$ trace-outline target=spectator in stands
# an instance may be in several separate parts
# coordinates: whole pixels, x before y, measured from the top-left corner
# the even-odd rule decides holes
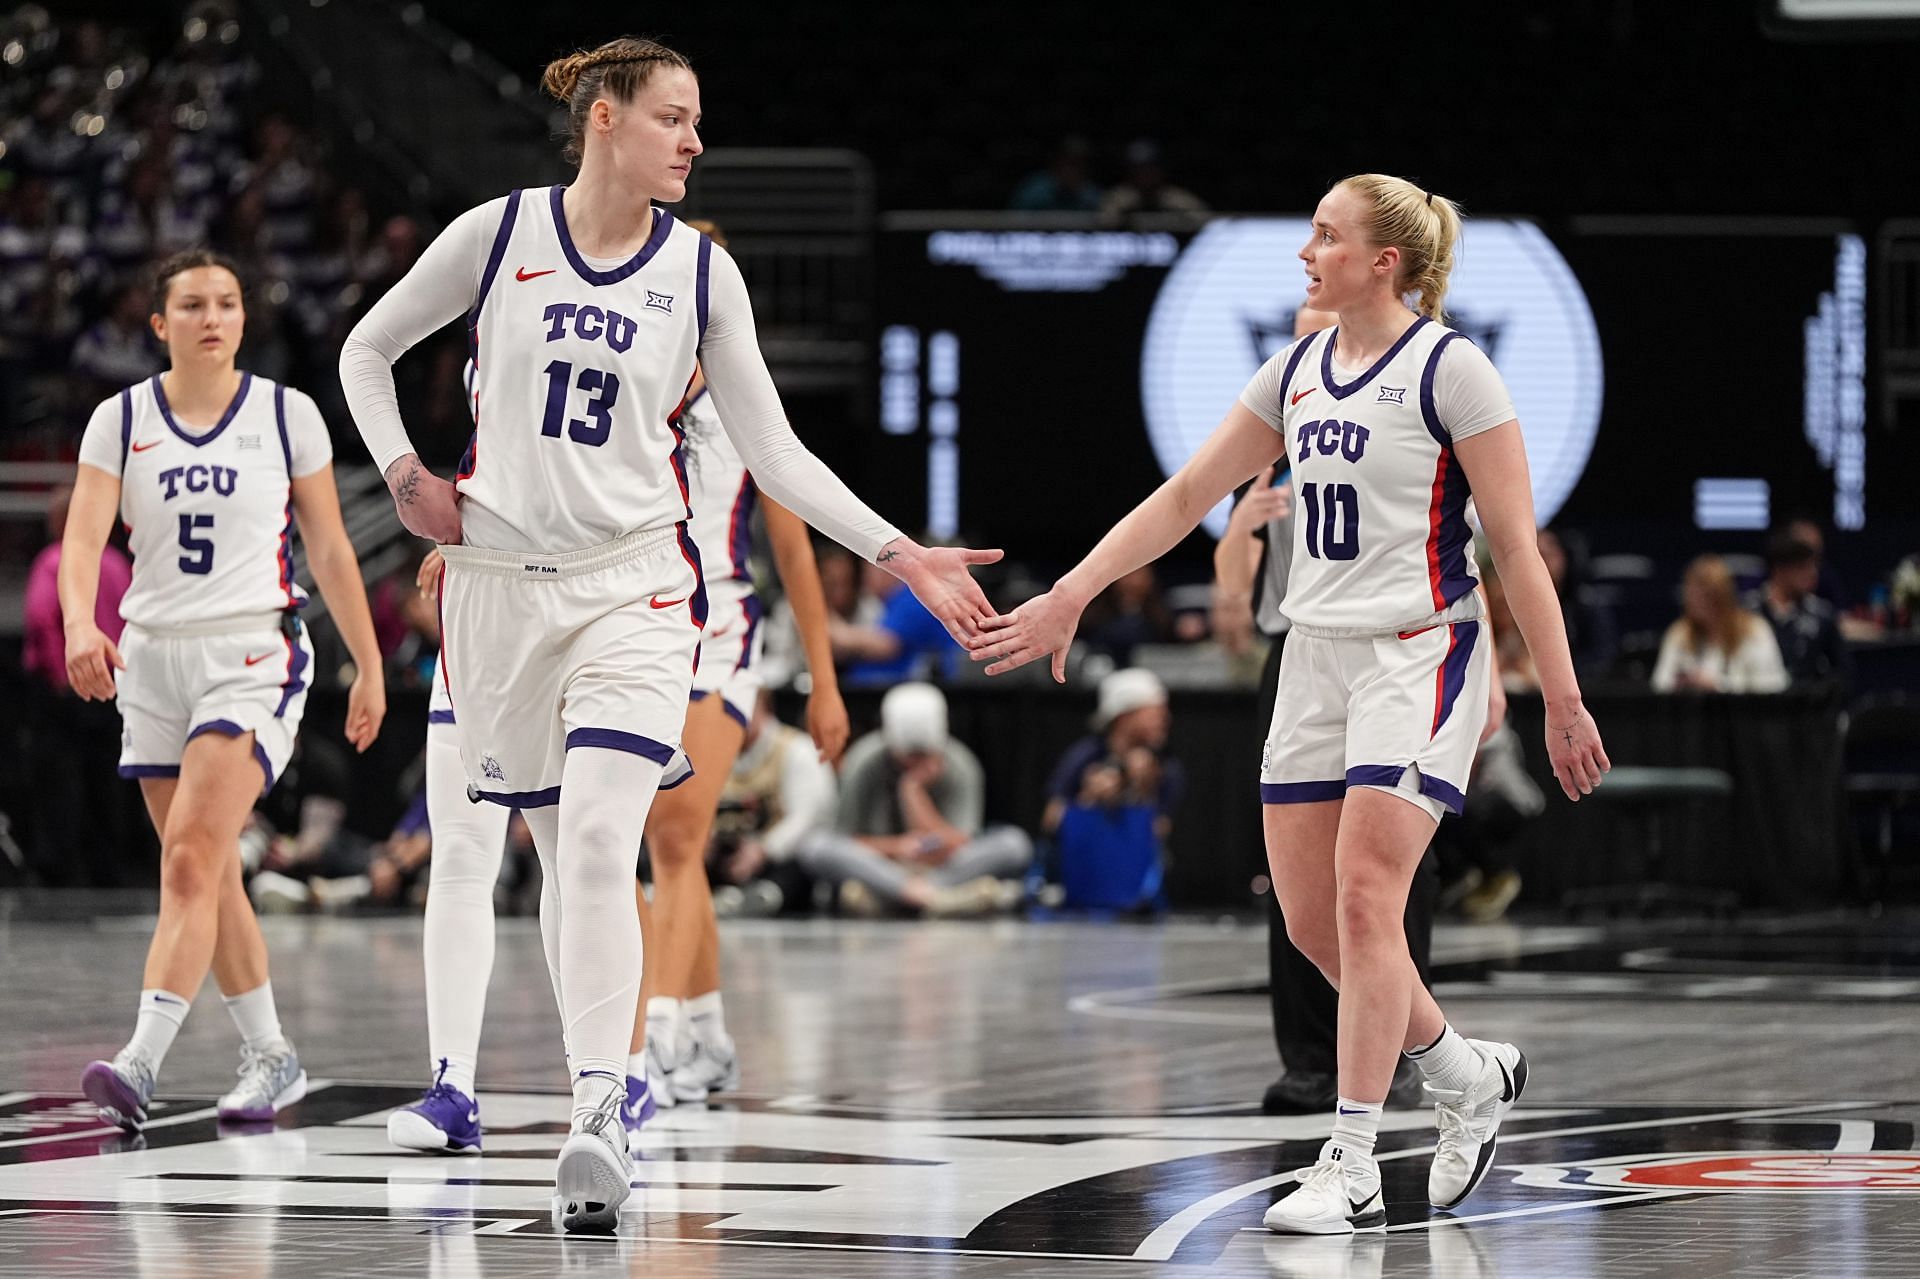
[[[855,660],[845,671],[844,682],[851,686],[890,686],[904,680],[922,678],[944,679],[953,673],[962,651],[943,625],[899,580],[873,564],[862,566],[862,590],[880,601],[881,613],[871,625],[832,626],[829,633],[837,658],[842,652]]]
[[[121,794],[99,795],[96,779],[112,776],[119,763],[120,716],[111,703],[84,702],[72,694],[67,678],[64,622],[57,590],[58,569],[71,489],[62,487],[50,494],[46,520],[50,541],[29,567],[23,603],[24,644],[22,662],[27,677],[27,704],[22,708],[29,746],[24,763],[36,801],[26,851],[42,883],[114,887],[128,878],[120,860],[139,828]],[[118,607],[131,582],[131,560],[123,550],[109,542],[103,552],[93,621],[117,645],[124,628]]]
[[[934,916],[975,915],[1008,909],[1020,899],[1017,881],[1032,861],[1032,841],[1025,832],[1010,826],[984,827],[984,775],[977,756],[948,733],[946,698],[936,686],[906,682],[891,689],[881,703],[881,728],[855,742],[845,757],[834,829],[811,834],[800,841],[796,853],[804,869],[816,879],[839,884],[839,905],[844,913],[869,916],[893,913]]]
[[[1143,138],[1130,143],[1125,152],[1126,176],[1102,198],[1101,211],[1108,219],[1119,220],[1138,214],[1181,214],[1200,218],[1209,212],[1208,206],[1193,193],[1171,183],[1166,176],[1159,146],[1151,140]]]
[[[1763,586],[1748,599],[1747,606],[1770,624],[1788,677],[1795,683],[1838,682],[1843,688],[1851,683],[1851,659],[1832,605],[1815,594],[1821,570],[1819,550],[1792,525],[1775,532],[1769,539],[1766,551],[1768,576]]]
[[[1830,604],[1838,614],[1843,612],[1850,602],[1832,564],[1825,557],[1825,532],[1818,520],[1806,515],[1797,515],[1790,518],[1776,530],[1812,547],[1818,567],[1817,584],[1812,594]]]
[[[1682,583],[1683,615],[1666,631],[1652,678],[1652,687],[1659,692],[1694,690],[1734,693],[1767,693],[1785,690],[1789,681],[1772,628],[1756,615],[1740,607],[1731,573],[1721,558],[1710,554],[1695,558],[1686,571]]]
[[[74,347],[70,362],[71,371],[83,382],[78,389],[82,402],[102,400],[119,389],[158,373],[165,365],[148,323],[149,295],[144,284],[127,284],[115,294],[108,314],[81,334]]]
[[[763,688],[738,757],[720,799],[708,861],[718,915],[769,915],[803,911],[811,904],[811,881],[794,854],[807,835],[833,826],[836,784],[834,774],[807,733],[782,723],[773,714],[773,693]]]
[[[1152,672],[1132,667],[1110,673],[1100,683],[1093,733],[1071,746],[1059,761],[1050,780],[1042,827],[1055,849],[1049,876],[1064,887],[1066,906],[1129,910],[1165,907],[1161,878],[1164,845],[1185,783],[1181,764],[1165,753],[1172,720],[1165,687]]]
[[[1118,666],[1126,666],[1132,662],[1135,649],[1138,645],[1170,642],[1174,635],[1174,620],[1161,595],[1153,565],[1144,565],[1116,579],[1089,607],[1080,634],[1093,650],[1107,654]]]
[[[1101,209],[1102,192],[1089,175],[1090,151],[1084,138],[1069,135],[1060,141],[1045,169],[1033,173],[1023,180],[1011,195],[1008,208],[1015,210],[1026,211],[1095,213]]]

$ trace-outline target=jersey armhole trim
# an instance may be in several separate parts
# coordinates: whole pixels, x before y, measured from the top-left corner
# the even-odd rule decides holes
[[[696,351],[704,341],[704,336],[708,326],[710,303],[709,293],[710,263],[713,243],[710,237],[702,233],[698,244],[695,290],[697,329]]]
[[[122,446],[121,470],[123,475],[130,456],[130,440],[133,422],[132,386],[127,386],[120,391],[121,409],[121,426],[120,431]]]
[[[1284,369],[1278,392],[1278,406],[1283,416],[1286,405],[1286,398],[1294,375],[1306,354],[1320,334],[1316,332],[1308,335],[1297,344]]]
[[[513,230],[521,200],[521,190],[515,189],[508,197],[501,221],[491,246],[490,253],[468,319],[470,330],[477,326],[482,307],[496,277]]]
[[[1462,335],[1450,332],[1441,337],[1430,354],[1422,373],[1420,388],[1420,407],[1424,423],[1430,435],[1444,449],[1450,449],[1452,444],[1451,434],[1441,422],[1438,414],[1435,386],[1439,361],[1448,344]]]

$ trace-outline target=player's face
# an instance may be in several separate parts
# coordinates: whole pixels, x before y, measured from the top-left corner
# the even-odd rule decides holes
[[[609,136],[619,168],[653,199],[671,203],[684,198],[693,159],[704,151],[696,130],[701,117],[698,81],[689,70],[674,68],[656,73],[633,99],[617,107],[610,121]]]
[[[1343,187],[1335,187],[1322,199],[1314,213],[1310,237],[1299,253],[1308,277],[1306,303],[1314,309],[1336,313],[1360,301],[1385,278],[1390,279],[1399,253],[1394,249],[1382,250],[1368,242],[1362,229],[1365,210],[1362,200]]]
[[[167,346],[172,364],[176,367],[191,363],[233,364],[242,340],[245,316],[239,281],[225,267],[195,267],[173,276],[168,286],[163,313],[152,318],[155,335]]]

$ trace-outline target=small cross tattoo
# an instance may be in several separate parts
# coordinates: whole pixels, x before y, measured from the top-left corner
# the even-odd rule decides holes
[[[1568,746],[1573,745],[1573,739],[1570,728],[1563,730],[1563,739]]]

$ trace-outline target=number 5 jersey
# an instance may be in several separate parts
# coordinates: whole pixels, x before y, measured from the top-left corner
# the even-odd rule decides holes
[[[124,620],[150,629],[218,629],[229,621],[241,627],[303,604],[306,597],[294,581],[291,479],[318,472],[331,462],[331,440],[316,404],[304,393],[243,372],[236,394],[216,423],[202,426],[180,422],[167,400],[161,375],[129,387],[96,407],[83,436],[78,460],[115,476],[121,481],[120,508],[134,562],[132,585],[120,604]]]
[[[1369,369],[1350,370],[1334,362],[1335,328],[1306,336],[1283,350],[1260,369],[1241,395],[1241,403],[1283,436],[1295,486],[1293,558],[1283,610],[1296,627],[1346,634],[1399,632],[1442,615],[1478,616],[1480,609],[1469,597],[1478,580],[1467,513],[1470,490],[1453,448],[1456,442],[1515,418],[1511,401],[1492,363],[1474,344],[1444,326],[1419,317]]]

